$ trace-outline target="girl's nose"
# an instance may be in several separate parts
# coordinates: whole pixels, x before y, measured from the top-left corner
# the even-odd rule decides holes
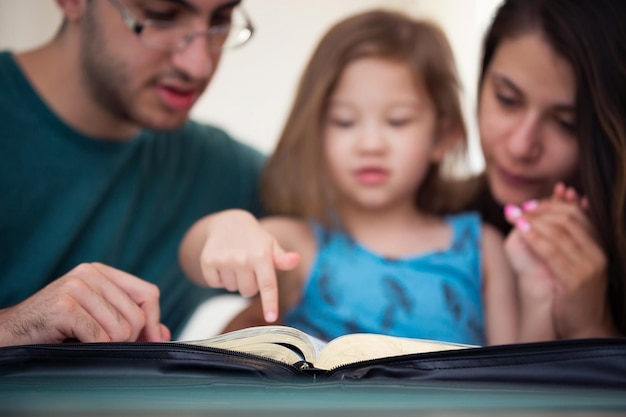
[[[362,152],[380,152],[385,150],[387,146],[387,143],[384,136],[384,129],[376,123],[365,123],[359,133],[357,144],[358,149]]]

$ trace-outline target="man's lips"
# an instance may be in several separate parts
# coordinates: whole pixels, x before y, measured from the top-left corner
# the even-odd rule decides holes
[[[199,93],[197,89],[181,88],[171,87],[173,86],[157,85],[157,93],[164,104],[172,110],[190,110],[193,105],[199,96]]]
[[[356,171],[355,176],[358,182],[367,185],[377,185],[387,180],[389,173],[387,170],[380,168],[363,168]]]

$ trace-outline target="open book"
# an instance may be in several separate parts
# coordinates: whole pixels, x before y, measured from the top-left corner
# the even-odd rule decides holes
[[[185,341],[185,343],[249,353],[277,360],[292,365],[302,361],[307,361],[317,368],[328,370],[350,363],[379,358],[414,353],[420,353],[467,348],[475,346],[429,340],[405,338],[375,334],[358,333],[341,336],[326,343],[295,328],[284,326],[273,326],[252,327],[227,333],[206,339],[193,341]]]

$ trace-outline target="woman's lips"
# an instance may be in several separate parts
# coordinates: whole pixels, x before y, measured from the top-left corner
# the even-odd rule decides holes
[[[158,86],[157,89],[158,94],[161,100],[166,106],[172,110],[177,111],[183,110],[184,111],[190,110],[194,104],[198,96],[197,90],[193,89],[181,89],[165,86]]]
[[[498,167],[498,172],[501,179],[506,183],[513,186],[518,187],[525,187],[535,185],[538,181],[532,178],[516,175]]]
[[[358,182],[365,185],[377,185],[382,183],[386,181],[390,173],[387,170],[379,168],[363,168],[365,169],[360,169],[356,172],[355,176]]]

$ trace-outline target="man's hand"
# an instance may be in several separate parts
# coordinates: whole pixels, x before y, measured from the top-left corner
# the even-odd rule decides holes
[[[171,336],[169,329],[160,322],[159,291],[156,286],[127,273],[99,263],[80,265],[19,304],[0,311],[0,346],[42,343],[59,343],[69,339],[73,339],[83,342],[141,341],[169,341]]]

